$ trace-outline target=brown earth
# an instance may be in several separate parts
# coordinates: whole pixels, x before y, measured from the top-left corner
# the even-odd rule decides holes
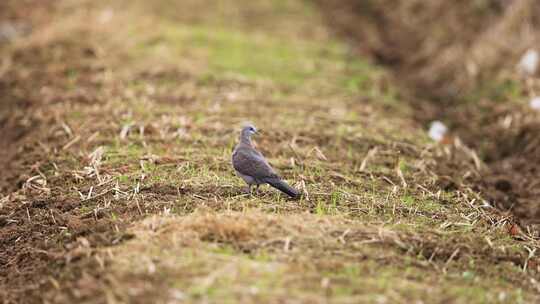
[[[536,78],[524,78],[517,74],[514,69],[521,55],[529,48],[538,44],[540,15],[540,4],[535,1],[506,1],[494,0],[477,2],[463,1],[430,1],[386,1],[318,1],[319,5],[324,8],[329,22],[339,33],[352,40],[361,54],[370,56],[376,62],[387,67],[394,72],[394,83],[402,87],[406,101],[411,103],[415,118],[426,126],[433,120],[441,120],[469,147],[475,150],[485,164],[479,171],[477,178],[469,178],[468,184],[481,191],[491,204],[503,210],[508,210],[518,217],[524,226],[540,224],[540,189],[538,181],[540,174],[540,114],[528,108],[528,98],[538,92],[540,81]],[[440,175],[452,176],[456,180],[462,180],[462,175],[442,169]]]
[[[112,221],[98,212],[91,212],[93,200],[86,201],[78,197],[66,195],[65,189],[66,181],[76,181],[68,174],[45,181],[43,173],[55,164],[47,161],[45,157],[56,160],[63,146],[71,140],[54,127],[59,120],[55,107],[96,98],[85,94],[86,90],[95,90],[100,84],[88,79],[79,81],[79,93],[66,93],[65,88],[68,84],[66,76],[70,69],[85,71],[96,69],[92,45],[70,45],[69,41],[56,40],[43,42],[37,40],[22,44],[8,56],[2,58],[0,65],[0,169],[0,196],[5,197],[0,203],[0,248],[0,297],[4,303],[23,303],[23,295],[50,281],[47,276],[67,263],[79,259],[87,253],[90,246],[115,244],[126,238],[118,229],[122,223]],[[30,31],[22,33],[20,37],[38,33],[43,25],[51,24],[55,9],[55,1],[1,1],[0,6],[0,20],[12,23],[22,23]],[[120,206],[114,210],[120,214],[139,215],[133,209]],[[90,211],[86,213],[78,212],[83,204]],[[0,54],[4,47],[0,42]],[[102,191],[97,186],[94,191]],[[61,52],[54,53],[55,48]]]

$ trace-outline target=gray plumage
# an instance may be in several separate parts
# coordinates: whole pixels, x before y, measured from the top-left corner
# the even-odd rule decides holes
[[[249,124],[242,128],[239,142],[234,149],[232,156],[232,164],[237,174],[248,184],[249,190],[251,193],[251,187],[254,185],[258,186],[262,184],[268,184],[294,198],[298,198],[300,195],[298,191],[290,186],[278,176],[274,170],[269,164],[262,154],[254,148],[250,137],[258,132],[253,125]]]

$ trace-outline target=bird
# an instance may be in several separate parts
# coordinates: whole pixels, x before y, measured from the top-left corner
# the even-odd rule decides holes
[[[242,178],[247,183],[249,192],[251,195],[251,187],[255,184],[258,190],[258,187],[263,184],[268,184],[295,199],[299,198],[300,194],[297,190],[290,186],[284,181],[281,178],[270,165],[263,155],[254,147],[251,140],[251,136],[259,133],[253,124],[247,123],[241,130],[238,144],[235,147],[232,154],[232,164],[238,176]]]

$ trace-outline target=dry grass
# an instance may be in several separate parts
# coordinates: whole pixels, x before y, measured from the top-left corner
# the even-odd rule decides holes
[[[206,10],[207,2],[185,1],[181,4],[164,0],[153,2],[57,2],[52,21],[4,49],[11,59],[7,81],[15,88],[10,98],[26,126],[26,131],[12,154],[12,169],[0,186],[4,194],[0,202],[1,245],[7,249],[0,256],[2,299],[14,302],[24,296],[26,301],[73,302],[284,302],[413,302],[528,302],[537,300],[537,242],[526,233],[512,230],[512,218],[486,207],[480,196],[471,189],[444,188],[435,166],[454,165],[450,160],[460,152],[467,163],[451,169],[457,173],[464,168],[476,175],[475,155],[464,146],[443,149],[430,143],[421,128],[410,118],[411,109],[399,100],[384,71],[352,56],[345,44],[332,38],[315,8],[299,1],[240,1]],[[249,119],[266,131],[256,144],[285,178],[305,192],[305,198],[296,203],[266,187],[250,198],[241,191],[242,183],[233,173],[228,160],[237,136],[237,125]]]
[[[476,242],[485,243],[484,249],[469,248],[467,237],[448,235],[442,232],[417,233],[390,225],[381,224],[377,225],[363,223],[343,216],[319,216],[311,214],[273,214],[252,210],[241,213],[200,210],[186,216],[155,216],[138,223],[130,229],[136,239],[110,250],[106,250],[94,256],[107,273],[115,273],[113,282],[105,282],[98,277],[87,277],[83,283],[97,288],[87,296],[92,298],[106,290],[110,301],[127,301],[135,297],[142,303],[150,299],[161,304],[170,301],[206,301],[279,302],[285,300],[297,302],[325,302],[330,298],[334,301],[343,303],[379,300],[405,302],[417,299],[432,302],[449,300],[457,302],[482,301],[522,301],[522,292],[487,292],[492,289],[506,290],[510,283],[503,280],[486,280],[490,271],[484,267],[492,267],[511,276],[519,276],[519,271],[512,270],[515,266],[501,243],[477,238]],[[475,289],[469,289],[471,281],[475,283]],[[76,294],[79,288],[69,288]],[[432,285],[431,281],[437,281],[439,285]]]

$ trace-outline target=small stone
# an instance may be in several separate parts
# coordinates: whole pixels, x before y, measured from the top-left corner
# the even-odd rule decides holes
[[[518,69],[520,73],[531,76],[532,75],[536,74],[540,60],[540,55],[539,55],[537,50],[531,49],[529,49],[522,57],[518,65]]]
[[[531,99],[530,103],[530,107],[534,110],[540,111],[540,97],[535,97]]]
[[[430,126],[429,133],[430,138],[438,142],[441,142],[444,138],[448,130],[448,129],[445,124],[439,121],[433,121]]]

